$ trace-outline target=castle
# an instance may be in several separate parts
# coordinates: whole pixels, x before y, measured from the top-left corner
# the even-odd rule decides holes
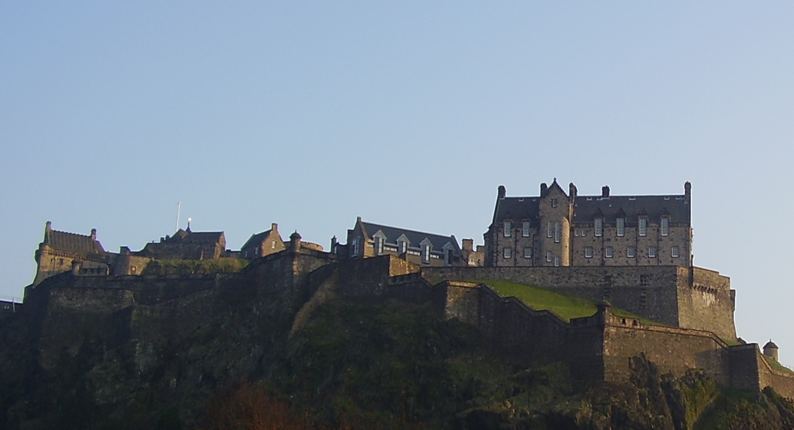
[[[543,183],[538,197],[506,197],[505,187],[499,186],[493,218],[484,237],[486,245],[475,248],[468,238],[460,247],[454,235],[433,234],[356,220],[343,245],[333,237],[329,253],[316,244],[304,242],[297,231],[284,243],[275,223],[266,231],[252,235],[240,251],[227,250],[223,232],[194,232],[188,227],[134,252],[123,246],[118,254],[104,251],[94,230],[87,236],[55,231],[48,221],[43,240],[36,253],[38,268],[34,282],[26,290],[26,305],[68,289],[96,295],[107,289],[129,292],[124,303],[113,303],[113,310],[134,305],[137,292],[146,285],[190,284],[211,286],[224,282],[250,282],[268,288],[295,289],[298,297],[307,297],[308,313],[324,288],[340,288],[345,296],[394,296],[408,300],[431,301],[444,317],[457,318],[480,328],[496,345],[522,357],[553,356],[590,369],[584,379],[615,380],[626,377],[629,358],[643,353],[663,370],[679,374],[689,368],[703,368],[725,386],[757,390],[770,385],[788,398],[794,398],[794,374],[783,370],[777,362],[778,348],[770,341],[762,350],[737,338],[734,324],[735,294],[728,277],[692,264],[691,185],[686,182],[683,195],[639,196],[611,196],[607,186],[600,196],[579,196],[573,183],[566,194],[554,179],[550,187]],[[547,311],[532,310],[515,298],[502,298],[488,286],[488,280],[506,280],[545,288],[600,303],[596,315],[565,321]],[[147,275],[146,266],[161,259],[221,260],[227,257],[250,261],[240,273],[173,278]],[[637,315],[629,318],[611,313],[612,306]],[[335,280],[346,279],[344,287]]]

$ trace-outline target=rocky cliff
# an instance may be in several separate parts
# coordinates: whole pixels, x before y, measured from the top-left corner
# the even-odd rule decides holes
[[[566,428],[575,429],[794,428],[794,407],[770,390],[760,394],[723,391],[705,375],[694,371],[679,379],[659,374],[654,365],[640,356],[632,360],[633,377],[627,385],[581,386],[564,364],[555,362],[518,363],[492,347],[474,328],[456,321],[440,319],[430,305],[387,299],[341,297],[333,293],[333,284],[358,280],[326,276],[316,282],[317,288],[268,288],[252,278],[238,277],[141,282],[135,289],[77,285],[66,275],[50,282],[28,298],[23,314],[0,322],[0,384],[0,427],[10,429],[66,429],[391,428]],[[310,290],[323,295],[323,299],[310,301]]]

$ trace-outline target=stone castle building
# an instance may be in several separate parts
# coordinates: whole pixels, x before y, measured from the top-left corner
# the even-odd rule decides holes
[[[551,185],[541,184],[539,196],[507,197],[505,186],[499,186],[493,220],[484,236],[485,248],[485,265],[494,267],[565,266],[646,266],[659,265],[692,266],[691,186],[688,181],[684,186],[684,195],[668,195],[613,196],[608,186],[603,187],[600,196],[579,196],[575,185],[571,183],[567,194],[554,179]]]
[[[241,248],[241,253],[242,257],[249,260],[279,252],[285,249],[285,245],[278,230],[278,224],[272,222],[271,229],[252,235]]]
[[[99,274],[107,274],[109,269],[109,256],[97,239],[96,229],[92,229],[89,235],[85,235],[53,230],[51,221],[45,223],[44,237],[35,253],[35,259],[37,263],[37,272],[33,282],[35,286],[48,277],[64,272],[72,271],[75,263],[79,264],[84,273],[93,272]]]
[[[347,231],[347,245],[337,244],[334,238],[332,242],[332,252],[345,255],[351,258],[363,258],[384,255],[388,254],[398,256],[409,262],[419,265],[428,266],[445,266],[468,265],[469,261],[477,261],[470,241],[465,242],[465,250],[461,249],[454,235],[447,236],[436,234],[365,222],[359,216],[353,228]]]

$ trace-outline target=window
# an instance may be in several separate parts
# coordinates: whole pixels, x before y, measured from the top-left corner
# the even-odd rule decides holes
[[[647,235],[647,217],[640,217],[638,221],[638,234],[643,237]]]
[[[556,243],[560,243],[561,237],[561,227],[560,223],[555,223],[554,226],[554,242]]]
[[[592,258],[593,256],[593,248],[589,246],[588,246],[584,248],[584,254],[585,258]]]
[[[553,237],[553,226],[551,221],[550,221],[548,222],[547,223],[547,237],[549,238]]]
[[[275,249],[276,247],[276,243],[275,241],[271,241],[271,249]]]
[[[447,265],[451,265],[453,261],[453,253],[451,249],[447,249],[446,252],[446,263]]]
[[[512,226],[510,221],[505,221],[503,227],[503,231],[504,237],[511,237],[511,234]]]
[[[655,258],[656,256],[656,247],[648,247],[648,257],[651,258]]]
[[[407,250],[407,242],[403,240],[402,240],[398,242],[399,253],[402,254],[406,252]]]
[[[558,200],[556,199],[551,199],[551,207],[553,208],[557,208],[558,206]]]
[[[533,254],[533,248],[531,247],[525,247],[523,250],[523,257],[526,259],[531,259]]]
[[[609,246],[608,245],[605,249],[605,257],[608,258],[613,258],[613,254],[614,252],[613,247]]]
[[[649,284],[649,275],[640,275],[640,286],[648,286]]]
[[[530,235],[530,222],[526,221],[524,221],[522,227],[522,236],[525,237],[529,237]]]
[[[632,258],[636,257],[636,248],[632,247],[628,247],[627,250],[627,256],[628,258]]]
[[[616,219],[616,228],[617,236],[622,238],[625,234],[625,218],[621,217]]]
[[[376,255],[381,255],[383,251],[383,239],[380,237],[375,237],[374,242],[375,251]]]
[[[352,251],[352,256],[358,256],[359,250],[359,242],[358,238],[354,238],[352,242],[352,248],[351,253]]]
[[[674,258],[678,258],[679,256],[679,247],[677,246],[673,246],[671,249],[671,256]]]
[[[422,250],[422,260],[424,263],[428,263],[430,259],[430,245],[423,245]]]
[[[546,254],[546,262],[552,262],[553,255],[551,251],[547,251]]]
[[[669,234],[669,217],[665,216],[661,218],[661,235],[664,236],[668,236]]]
[[[555,267],[559,267],[560,265],[560,257],[558,256],[554,256],[554,265]]]
[[[508,259],[512,258],[512,249],[507,247],[503,249],[503,257],[504,259]]]
[[[603,233],[603,219],[601,218],[596,218],[594,221],[594,231],[595,229],[594,235],[597,237],[601,237]]]

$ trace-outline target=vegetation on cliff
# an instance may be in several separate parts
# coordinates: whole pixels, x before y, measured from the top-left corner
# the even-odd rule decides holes
[[[151,261],[145,268],[142,275],[147,276],[187,276],[206,275],[218,273],[234,273],[240,271],[247,266],[248,261],[243,259],[237,258],[224,257],[219,259],[194,260],[182,259],[159,259]]]

